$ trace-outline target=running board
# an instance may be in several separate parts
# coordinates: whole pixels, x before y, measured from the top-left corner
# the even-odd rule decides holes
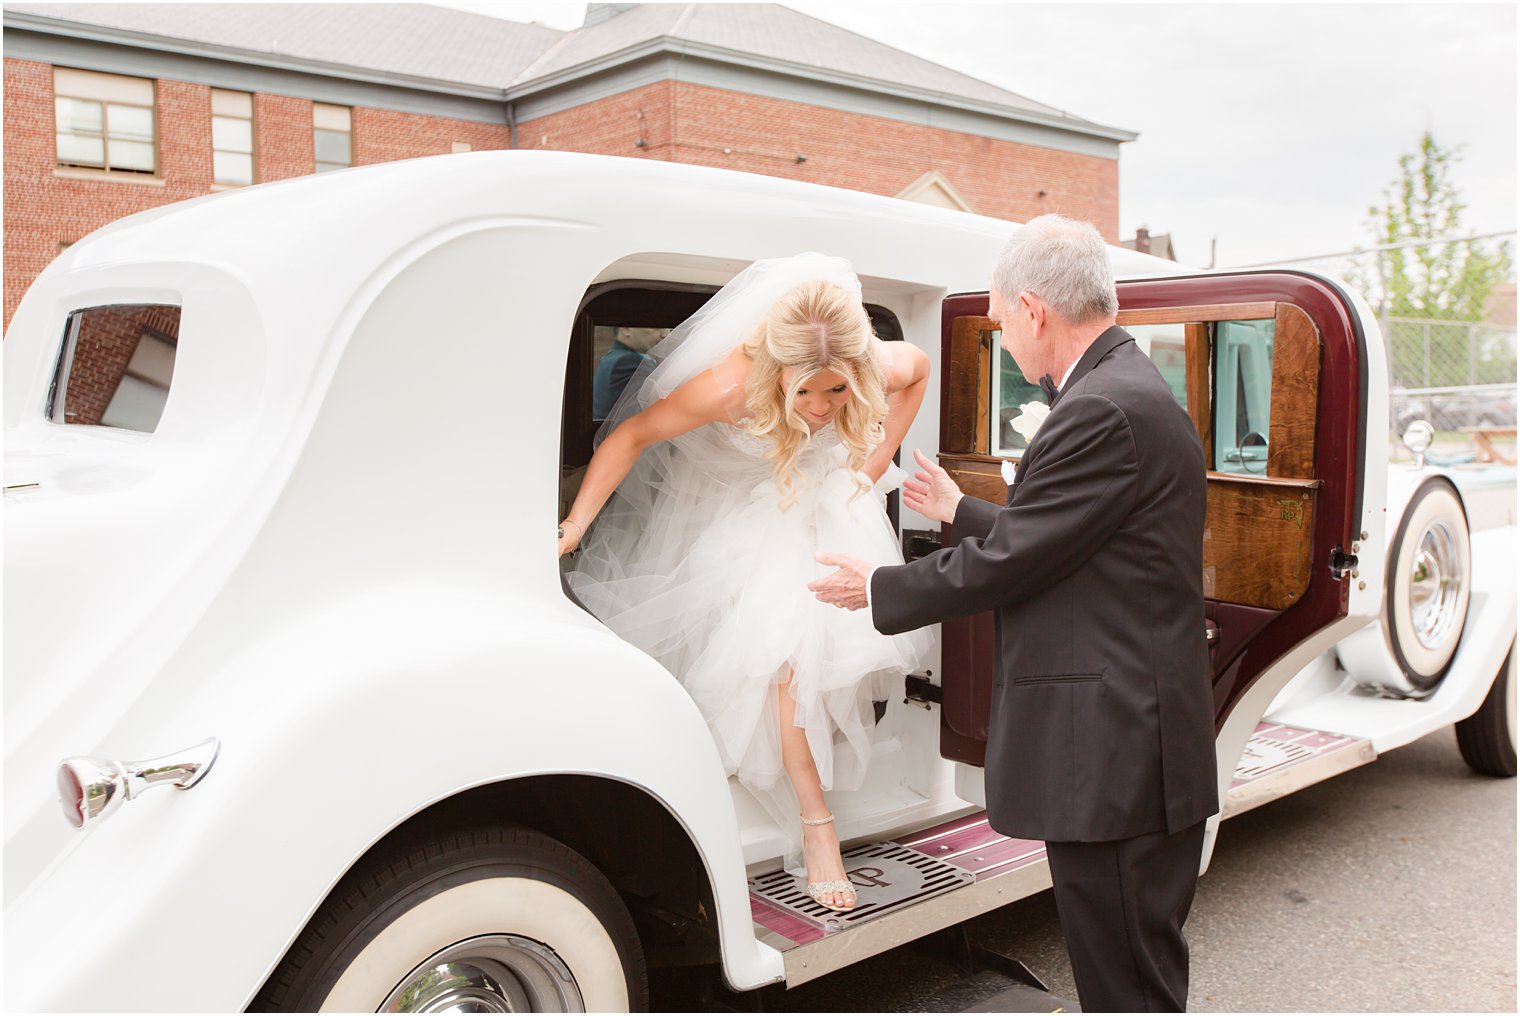
[[[1374,761],[1377,756],[1370,740],[1263,721],[1258,724],[1241,757],[1225,800],[1222,818],[1230,818],[1346,771]]]
[[[1043,843],[1006,837],[990,829],[983,811],[885,844],[871,844],[846,851],[846,869],[858,892],[857,913],[833,915],[799,892],[801,880],[782,871],[750,879],[752,912],[758,939],[783,952],[786,986],[793,987],[1050,887]],[[889,869],[881,860],[888,855],[901,863]]]
[[[839,915],[813,902],[803,891],[803,880],[778,870],[748,880],[756,938],[783,953],[786,985],[791,988],[1049,888],[1051,881],[1043,842],[1006,837],[992,829],[982,811],[890,841],[859,845],[844,851],[846,870],[859,895],[855,910]],[[1228,818],[1375,759],[1371,743],[1363,739],[1263,722],[1253,734],[1226,795],[1223,817]]]

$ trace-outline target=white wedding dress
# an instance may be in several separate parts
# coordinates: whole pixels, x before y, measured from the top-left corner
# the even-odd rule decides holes
[[[781,763],[776,687],[790,677],[796,724],[803,728],[825,790],[858,787],[870,756],[874,701],[902,694],[902,675],[922,664],[931,644],[927,631],[887,637],[874,630],[868,611],[846,611],[817,601],[806,584],[833,571],[813,560],[817,550],[849,553],[877,564],[902,563],[897,537],[884,511],[884,494],[905,475],[894,466],[873,490],[862,492],[846,466],[846,449],[831,423],[814,433],[797,460],[796,501],[784,511],[766,454],[768,440],[748,434],[741,422],[710,424],[647,449],[591,528],[568,583],[583,605],[621,637],[652,655],[683,683],[707,720],[725,765],[771,812],[791,841],[788,861],[796,862],[796,804]],[[751,332],[779,297],[802,282],[824,277],[859,294],[859,282],[844,260],[808,254],[753,264],[652,351],[653,364],[635,377],[602,433],[718,363]],[[713,372],[721,388],[735,383]]]

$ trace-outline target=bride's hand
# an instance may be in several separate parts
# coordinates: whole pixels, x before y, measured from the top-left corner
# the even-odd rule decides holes
[[[559,524],[558,556],[562,557],[578,548],[580,544],[582,532],[579,526],[571,520],[566,519]]]
[[[915,449],[914,457],[920,468],[914,477],[904,481],[903,503],[909,508],[928,518],[944,523],[952,522],[959,502],[964,495],[945,470],[930,460],[919,450]]]

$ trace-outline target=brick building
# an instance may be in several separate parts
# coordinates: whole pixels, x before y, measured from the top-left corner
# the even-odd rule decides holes
[[[1052,210],[1094,221],[1110,240],[1118,239],[1118,149],[1134,132],[1098,125],[775,4],[591,4],[582,28],[566,32],[421,4],[10,4],[4,12],[4,315],[6,324],[26,287],[61,249],[117,217],[210,192],[354,165],[483,149],[554,149],[699,164],[803,180],[941,204],[1018,221]]]

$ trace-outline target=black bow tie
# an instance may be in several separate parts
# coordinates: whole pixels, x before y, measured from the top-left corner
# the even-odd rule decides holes
[[[1060,394],[1051,376],[1048,373],[1039,379],[1038,383],[1046,398],[1048,404],[1052,409]]]

